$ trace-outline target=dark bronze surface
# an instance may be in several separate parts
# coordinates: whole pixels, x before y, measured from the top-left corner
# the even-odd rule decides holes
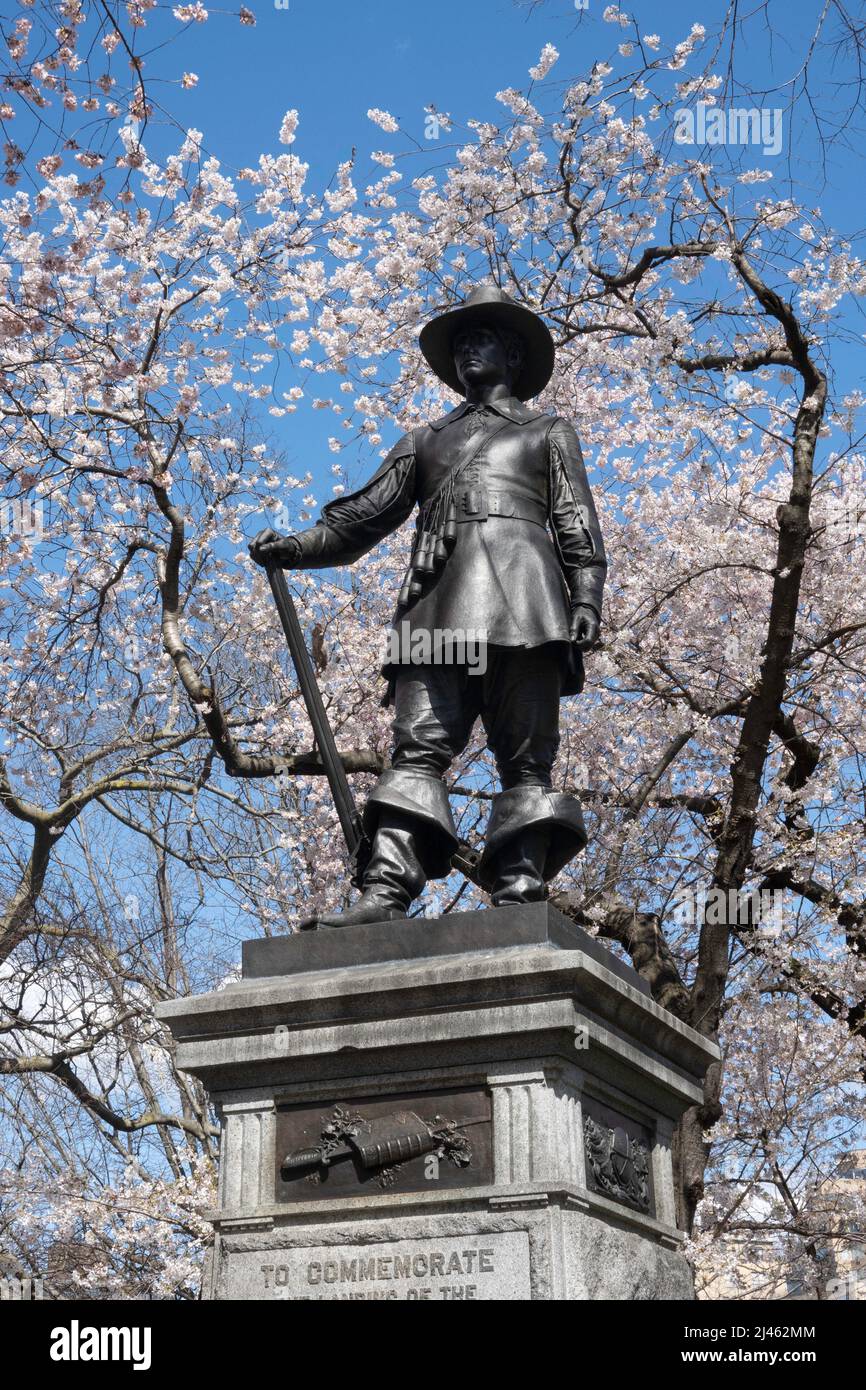
[[[577,435],[571,423],[523,403],[547,384],[554,365],[553,339],[541,318],[494,286],[483,286],[433,319],[422,331],[422,349],[439,377],[466,395],[463,403],[443,417],[406,433],[365,486],[326,505],[317,525],[285,538],[268,528],[253,539],[249,550],[259,565],[312,569],[351,564],[389,535],[418,508],[415,541],[397,603],[391,647],[383,670],[395,708],[393,762],[368,801],[362,824],[372,846],[360,900],[347,910],[306,919],[300,926],[333,929],[401,919],[429,879],[448,876],[457,844],[448,807],[432,806],[449,766],[467,745],[475,720],[481,717],[503,789],[492,805],[491,838],[479,878],[495,906],[543,900],[547,884],[587,843],[579,806],[570,794],[551,795],[551,773],[559,742],[559,701],[584,687],[583,653],[597,641],[607,560]],[[486,658],[483,669],[465,653],[480,636]],[[353,852],[357,818],[350,815],[349,849]],[[340,810],[341,779],[332,779]]]
[[[338,931],[296,934],[245,941],[242,948],[243,978],[249,980],[375,963],[535,945],[582,951],[645,996],[650,993],[649,986],[632,967],[550,905],[544,902],[468,912],[456,912],[437,919],[412,918],[366,925],[346,934]]]
[[[481,1088],[415,1093],[379,1098],[335,1098],[312,1105],[277,1106],[275,1169],[275,1197],[278,1202],[299,1202],[358,1196],[375,1192],[410,1192],[472,1187],[492,1182],[492,1106],[489,1091]]]
[[[590,1190],[649,1215],[656,1214],[652,1175],[652,1159],[653,1137],[650,1129],[618,1111],[590,1097],[583,1096],[584,1133],[587,1185]]]
[[[555,349],[549,329],[538,316],[491,285],[480,285],[469,294],[463,305],[447,310],[425,325],[419,336],[419,344],[426,359],[437,375],[458,394],[465,388],[455,361],[455,345],[458,335],[476,324],[492,324],[516,335],[524,342],[525,349],[519,370],[513,380],[514,395],[522,401],[537,395],[549,381],[554,367]]]

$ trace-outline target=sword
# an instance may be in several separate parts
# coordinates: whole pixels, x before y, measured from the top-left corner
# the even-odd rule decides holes
[[[402,1112],[367,1122],[367,1129],[347,1135],[340,1141],[327,1141],[287,1154],[280,1166],[280,1172],[292,1174],[305,1169],[327,1167],[349,1158],[357,1158],[365,1169],[402,1164],[413,1158],[429,1153],[443,1145],[453,1152],[460,1147],[469,1148],[463,1142],[462,1132],[465,1128],[490,1123],[490,1117],[478,1117],[457,1121],[426,1121],[414,1112]],[[471,1148],[466,1156],[466,1167],[471,1163]]]
[[[318,751],[322,761],[350,858],[350,877],[354,887],[362,887],[363,874],[371,855],[371,845],[364,829],[324,706],[293,599],[286,584],[282,569],[273,563],[265,566],[280,620],[292,659]]]
[[[282,569],[272,563],[265,567],[312,728],[315,742],[320,754],[350,857],[350,881],[356,888],[363,888],[363,876],[372,852],[372,846],[362,824],[325,710],[294,602],[286,584]],[[461,843],[452,856],[451,864],[473,882],[479,857],[478,852]]]

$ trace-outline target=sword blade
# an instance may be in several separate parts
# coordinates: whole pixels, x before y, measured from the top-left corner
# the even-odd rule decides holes
[[[353,881],[357,885],[363,872],[365,854],[369,856],[369,846],[326,712],[295,606],[281,569],[271,563],[266,570],[280,620],[292,659],[319,753],[323,764],[353,868]]]

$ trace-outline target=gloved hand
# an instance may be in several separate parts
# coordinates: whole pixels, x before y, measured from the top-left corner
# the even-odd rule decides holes
[[[582,651],[586,651],[598,641],[600,627],[600,620],[594,609],[588,605],[577,605],[572,611],[570,626],[570,634],[572,642]]]
[[[283,568],[291,568],[300,557],[301,547],[295,536],[290,534],[283,536],[271,528],[265,528],[257,534],[248,546],[250,554],[255,563],[264,566],[274,563]]]

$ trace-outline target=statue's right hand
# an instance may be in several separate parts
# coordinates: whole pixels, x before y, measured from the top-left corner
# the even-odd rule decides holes
[[[274,564],[284,568],[289,568],[296,563],[300,555],[300,546],[295,536],[291,535],[282,536],[271,528],[265,528],[257,534],[249,544],[248,549],[254,562],[263,566]]]

